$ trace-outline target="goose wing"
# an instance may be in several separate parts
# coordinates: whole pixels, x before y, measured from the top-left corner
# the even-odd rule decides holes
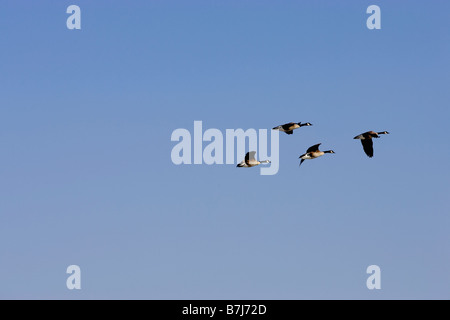
[[[367,138],[362,140],[361,141],[364,151],[368,157],[372,158],[374,154],[373,145],[373,141],[371,138]]]
[[[317,144],[308,148],[306,153],[314,152],[319,151],[319,146],[322,144],[320,143],[318,144]]]
[[[245,162],[248,166],[251,162],[255,162],[256,159],[255,158],[256,151],[250,151],[252,152],[248,152],[245,157]]]
[[[305,160],[306,159],[301,159],[300,163],[299,164],[299,168],[301,165]]]
[[[282,124],[282,128],[286,131],[290,131],[291,129],[295,124],[294,122],[289,122],[291,123],[287,123],[283,125]]]

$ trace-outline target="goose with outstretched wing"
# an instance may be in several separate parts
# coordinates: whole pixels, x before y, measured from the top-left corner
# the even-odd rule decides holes
[[[336,153],[332,150],[322,151],[319,150],[319,145],[320,147],[321,143],[319,143],[308,148],[305,154],[304,154],[299,157],[301,160],[299,166],[306,160],[315,159],[319,157],[325,155],[323,154],[329,153],[333,154]]]

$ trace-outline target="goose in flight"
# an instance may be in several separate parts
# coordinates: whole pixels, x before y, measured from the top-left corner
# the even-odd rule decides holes
[[[245,159],[238,164],[237,167],[253,167],[258,165],[261,164],[272,163],[268,160],[258,161],[255,157],[256,151],[251,151],[246,154]]]
[[[374,154],[373,146],[373,142],[372,138],[380,138],[380,136],[378,135],[384,134],[388,134],[390,133],[386,131],[380,132],[369,131],[364,133],[363,133],[353,138],[356,139],[362,140],[361,141],[364,151],[368,157],[372,158]]]
[[[278,130],[286,133],[287,134],[293,134],[293,130],[299,128],[303,126],[311,126],[312,124],[308,122],[303,124],[300,122],[298,123],[290,122],[273,128],[273,130]]]
[[[301,161],[299,165],[300,166],[305,160],[318,158],[318,157],[322,156],[327,153],[332,153],[332,154],[336,153],[332,150],[324,151],[320,151],[319,149],[319,145],[320,147],[321,143],[319,143],[307,149],[306,153],[300,156]]]

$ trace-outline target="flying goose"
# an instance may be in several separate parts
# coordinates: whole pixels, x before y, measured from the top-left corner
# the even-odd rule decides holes
[[[269,160],[265,160],[261,161],[256,160],[255,157],[256,151],[251,151],[246,154],[245,159],[238,164],[237,167],[252,167],[256,166],[260,164],[271,163]]]
[[[321,144],[322,143],[319,143],[307,149],[306,153],[300,156],[299,158],[302,159],[299,165],[300,166],[305,160],[318,158],[326,153],[336,153],[332,150],[325,151],[321,151],[320,152],[319,147]]]
[[[287,134],[293,134],[293,130],[299,128],[303,126],[311,126],[312,124],[308,122],[303,124],[300,122],[298,123],[290,122],[273,128],[273,130],[278,130],[286,133]]]
[[[372,158],[374,154],[373,146],[373,142],[372,138],[380,138],[379,135],[384,134],[388,134],[390,133],[386,131],[380,132],[369,131],[364,133],[363,133],[353,138],[361,140],[362,145],[365,152],[368,157]]]

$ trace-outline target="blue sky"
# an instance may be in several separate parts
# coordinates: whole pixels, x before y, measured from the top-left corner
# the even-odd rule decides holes
[[[449,3],[444,1],[330,1],[93,1],[7,1],[0,2],[0,150],[0,299],[449,299],[450,269],[448,136],[450,63]],[[169,154],[176,143],[170,141],[171,132],[179,127],[193,131],[194,120],[202,120],[204,129],[268,129],[286,122],[311,122],[313,126],[296,130],[292,136],[280,135],[280,171],[274,176],[261,176],[258,168],[243,169],[230,165],[173,165]],[[370,130],[391,132],[374,142],[375,157],[368,159],[354,135]],[[337,153],[298,166],[298,157],[310,146],[320,142]],[[66,267],[73,264],[82,267],[82,290],[66,289]],[[82,30],[66,29],[67,7],[73,3],[81,7]],[[368,30],[366,8],[373,3],[381,7],[382,30]],[[373,264],[380,266],[382,290],[366,289],[366,268]]]

